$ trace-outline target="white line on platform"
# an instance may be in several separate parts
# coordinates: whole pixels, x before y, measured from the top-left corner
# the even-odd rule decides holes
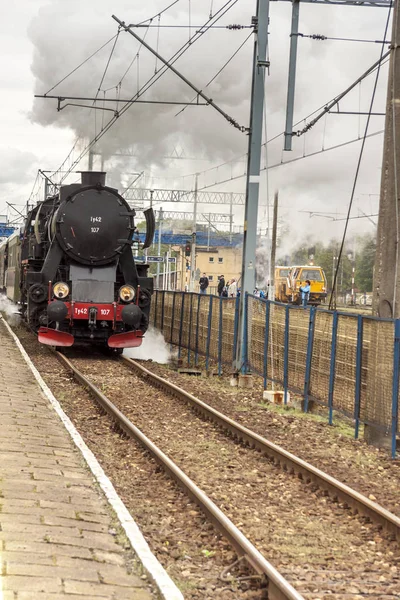
[[[184,600],[183,595],[169,576],[158,560],[151,551],[139,528],[97,460],[69,418],[65,413],[27,354],[21,343],[8,324],[5,319],[1,319],[18,347],[44,394],[60,418],[76,445],[79,449],[99,484],[122,525],[134,551],[140,560],[149,576],[165,600]],[[2,595],[0,590],[0,600]]]

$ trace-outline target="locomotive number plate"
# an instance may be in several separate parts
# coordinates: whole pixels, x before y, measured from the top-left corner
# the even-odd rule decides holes
[[[119,304],[104,304],[82,303],[74,303],[73,308],[69,302],[66,303],[68,309],[68,314],[67,318],[71,318],[71,314],[72,312],[72,319],[87,320],[89,317],[91,307],[96,309],[96,320],[115,321],[121,321],[121,313],[124,305]]]

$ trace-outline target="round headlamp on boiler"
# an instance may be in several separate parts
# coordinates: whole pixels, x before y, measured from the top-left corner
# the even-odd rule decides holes
[[[69,295],[70,291],[68,284],[64,282],[58,282],[54,284],[53,289],[53,293],[55,297],[60,299],[64,299]]]
[[[131,285],[125,285],[120,288],[119,292],[119,296],[122,302],[132,302],[136,295],[135,287],[134,289]]]

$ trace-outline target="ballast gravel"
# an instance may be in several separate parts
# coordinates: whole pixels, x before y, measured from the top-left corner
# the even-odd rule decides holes
[[[38,343],[35,336],[22,327],[14,330],[20,339],[34,364],[98,460],[140,528],[153,552],[181,590],[186,600],[267,600],[265,585],[257,580],[247,579],[253,575],[242,563],[231,568],[237,559],[237,555],[199,510],[163,472],[156,462],[134,441],[123,439],[110,422],[109,417],[102,414],[90,396],[79,384],[75,382],[50,351]],[[140,404],[141,398],[134,388],[129,387],[126,392]],[[109,385],[104,383],[102,390],[107,396]]]
[[[183,403],[154,388],[123,365],[105,361],[76,358],[73,363],[94,382],[121,411],[188,474],[232,520],[275,567],[284,572],[287,578],[308,598],[327,597],[344,600],[350,586],[365,598],[395,598],[400,585],[398,546],[375,525],[367,523],[366,519],[353,516],[347,508],[326,498],[319,490],[306,485],[296,477],[281,471],[256,452],[232,441],[212,424],[201,419]],[[135,390],[134,396],[128,390]],[[311,574],[310,581],[305,577]]]

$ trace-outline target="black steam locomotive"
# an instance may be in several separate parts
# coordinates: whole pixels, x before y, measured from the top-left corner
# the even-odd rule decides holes
[[[147,276],[148,265],[135,263],[132,251],[135,212],[116,190],[105,185],[105,172],[83,172],[81,183],[62,186],[57,194],[38,204],[28,215],[23,234],[16,240],[10,239],[5,248],[0,248],[0,287],[6,288],[8,297],[20,302],[23,313],[31,328],[38,332],[39,342],[55,346],[70,346],[81,343],[105,345],[117,349],[140,346],[148,324],[153,284],[153,279]],[[149,209],[145,213],[147,230],[144,247],[149,247],[153,240],[155,225],[153,210]]]

